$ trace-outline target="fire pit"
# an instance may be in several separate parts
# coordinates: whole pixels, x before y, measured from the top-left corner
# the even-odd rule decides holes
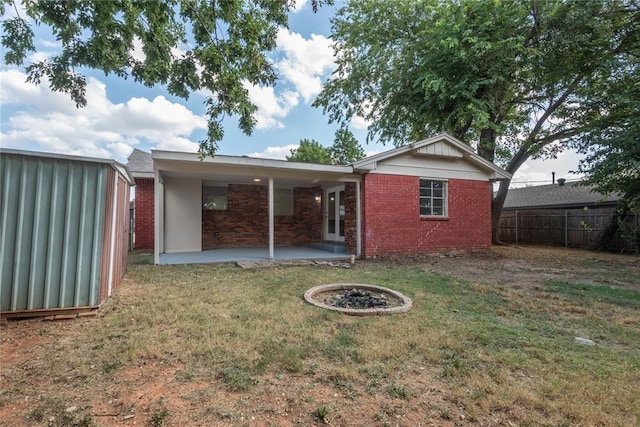
[[[361,316],[403,313],[411,309],[412,303],[411,299],[396,291],[376,285],[343,283],[345,284],[332,284],[317,286],[306,291],[304,297],[306,301],[318,307],[341,312],[345,314]]]

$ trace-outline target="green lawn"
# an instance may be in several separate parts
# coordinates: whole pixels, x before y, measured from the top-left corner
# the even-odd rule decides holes
[[[551,281],[542,286],[517,288],[479,281],[472,283],[429,271],[418,262],[407,265],[379,262],[362,262],[350,269],[319,267],[279,267],[245,270],[229,265],[151,266],[146,255],[134,254],[124,286],[100,309],[99,317],[73,326],[76,334],[63,345],[54,346],[29,371],[16,374],[14,383],[0,394],[0,408],[35,392],[29,388],[36,376],[49,378],[44,384],[56,387],[57,395],[35,401],[22,418],[27,421],[62,419],[60,401],[80,400],[75,417],[65,416],[77,425],[113,425],[96,415],[96,399],[127,401],[132,386],[124,380],[145,366],[153,366],[152,377],[167,368],[172,374],[172,393],[155,400],[138,420],[149,425],[180,425],[185,422],[183,409],[188,401],[193,425],[304,425],[327,422],[337,425],[395,425],[440,424],[589,425],[639,425],[640,416],[640,291],[626,288]],[[413,309],[406,314],[380,317],[352,317],[310,306],[301,297],[307,288],[333,282],[369,283],[394,288],[413,299]],[[270,410],[269,402],[281,391],[289,406],[284,416]],[[60,323],[42,323],[41,335],[56,334]],[[596,346],[577,345],[575,336],[595,340]]]

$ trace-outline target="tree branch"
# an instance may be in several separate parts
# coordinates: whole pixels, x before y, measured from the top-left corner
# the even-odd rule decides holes
[[[560,97],[553,102],[545,111],[539,119],[531,132],[528,140],[533,141],[542,128],[547,119],[562,105],[573,91],[573,90],[583,78],[583,76],[577,76],[571,83]]]

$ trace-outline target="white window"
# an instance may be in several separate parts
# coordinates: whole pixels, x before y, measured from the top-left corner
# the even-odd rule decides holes
[[[207,186],[203,186],[202,193],[203,206],[203,210],[227,210],[227,187]]]
[[[420,179],[419,197],[420,207],[420,216],[447,216],[447,185],[446,181],[441,181],[425,179]]]
[[[293,216],[293,189],[274,189],[274,216]]]

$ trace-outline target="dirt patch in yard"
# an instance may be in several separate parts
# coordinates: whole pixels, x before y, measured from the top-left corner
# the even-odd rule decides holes
[[[468,253],[433,254],[421,256],[385,258],[385,261],[395,264],[423,264],[426,269],[472,282],[487,283],[519,287],[529,287],[542,285],[550,280],[594,284],[605,284],[634,289],[639,289],[640,259],[637,255],[622,255],[611,253],[603,253],[553,247],[523,246],[496,246],[490,251],[483,251]]]
[[[637,383],[620,369],[600,375],[607,383],[622,375],[619,395],[609,395],[587,382],[568,392],[566,386],[577,383],[572,357],[564,357],[569,348],[556,339],[554,309],[566,306],[566,316],[585,317],[585,332],[596,322],[618,322],[627,331],[618,342],[602,333],[610,349],[624,353],[632,368],[640,359],[636,338],[640,322],[634,307],[606,306],[607,310],[592,310],[542,291],[549,281],[589,284],[636,291],[640,289],[640,257],[542,247],[494,247],[492,251],[361,260],[350,269],[285,266],[249,271],[230,266],[170,267],[132,266],[120,290],[101,308],[97,317],[58,321],[26,320],[2,322],[0,333],[0,426],[321,426],[384,426],[535,425],[632,423],[638,420],[637,398],[628,394]],[[345,280],[382,281],[381,286],[416,281],[402,290],[411,292],[419,307],[404,315],[373,319],[353,319],[306,305],[301,296],[312,280],[335,282],[344,276]],[[285,287],[288,292],[274,298],[291,308],[275,308],[256,314],[242,305],[243,297],[268,299]],[[484,325],[504,334],[495,340],[484,327],[477,336],[469,324],[488,311],[490,317]],[[292,326],[272,336],[257,329],[275,317]],[[192,311],[161,304],[175,300],[180,287],[186,288]],[[220,301],[233,296],[236,281],[246,287],[234,301]],[[186,330],[180,323],[180,317],[193,317],[193,328]],[[231,348],[237,342],[256,339],[256,346]],[[551,370],[568,362],[567,374]],[[488,307],[475,313],[475,299]],[[300,310],[300,317],[289,317],[285,310]],[[582,350],[571,356],[583,365]],[[431,274],[442,277],[422,287]],[[521,308],[520,299],[531,307],[531,313]],[[526,317],[547,310],[545,317]],[[247,293],[265,289],[257,298]],[[456,302],[458,293],[469,300]],[[220,357],[219,347],[230,354]],[[264,278],[276,274],[273,283]],[[574,396],[584,388],[584,397]],[[282,326],[277,322],[265,330]],[[543,383],[551,374],[555,380]]]

